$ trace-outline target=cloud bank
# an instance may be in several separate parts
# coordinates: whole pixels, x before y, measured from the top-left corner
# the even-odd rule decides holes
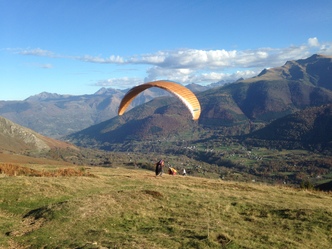
[[[221,81],[231,82],[241,78],[247,78],[255,76],[264,68],[271,67],[282,66],[286,61],[306,58],[314,53],[332,55],[332,42],[319,42],[317,37],[313,37],[308,39],[306,43],[298,46],[293,45],[285,48],[262,48],[251,50],[223,50],[182,49],[167,51],[158,51],[154,53],[129,56],[130,57],[124,57],[117,55],[111,55],[105,58],[104,57],[88,55],[79,56],[61,55],[54,52],[38,48],[32,49],[12,49],[12,52],[22,55],[31,56],[40,56],[52,58],[61,58],[75,60],[90,63],[121,65],[143,65],[146,67],[144,79],[139,77],[130,78],[125,76],[120,78],[101,79],[93,84],[97,86],[108,86],[127,87],[150,81],[164,79],[172,80],[183,84],[194,83],[206,84]]]

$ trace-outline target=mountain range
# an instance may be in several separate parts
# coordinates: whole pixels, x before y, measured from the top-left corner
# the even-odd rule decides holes
[[[217,89],[206,91],[200,94],[200,100],[203,106],[202,116],[199,123],[208,124],[217,120],[217,125],[221,122],[232,123],[246,120],[268,122],[294,112],[310,106],[317,106],[331,102],[332,78],[332,57],[318,55],[314,55],[309,58],[304,60],[292,61],[287,62],[284,66],[270,69],[264,69],[258,76],[248,79],[239,81]]]
[[[186,86],[196,93],[202,108],[202,113],[198,122],[190,120],[190,114],[181,101],[164,91],[154,88],[146,90],[136,98],[129,110],[122,116],[117,116],[117,109],[122,98],[127,90],[120,90],[103,88],[94,94],[77,96],[43,93],[32,96],[23,101],[0,101],[0,115],[12,121],[46,136],[57,138],[65,137],[65,139],[78,145],[102,148],[106,148],[108,144],[149,139],[169,139],[174,138],[206,139],[215,135],[247,136],[244,141],[273,140],[270,134],[283,136],[281,131],[276,134],[275,129],[282,127],[295,136],[296,132],[289,131],[297,127],[286,118],[294,119],[294,114],[302,110],[306,113],[299,116],[313,115],[318,118],[314,110],[324,109],[323,113],[329,120],[329,111],[320,106],[329,106],[332,102],[332,56],[314,55],[306,59],[286,62],[283,66],[263,70],[258,76],[248,79],[241,79],[233,83],[226,84],[222,82],[206,87],[195,84]],[[315,134],[317,126],[311,125],[306,134]],[[302,136],[301,140],[310,141]],[[328,140],[323,144],[329,144]],[[330,123],[326,120],[325,125]],[[281,125],[288,122],[288,125]]]
[[[117,116],[117,109],[122,98],[128,90],[121,90],[109,88],[102,88],[95,93],[77,96],[43,92],[39,94],[30,97],[22,101],[0,101],[0,115],[18,124],[31,129],[43,135],[55,138],[60,138],[71,133],[76,132],[88,127]],[[154,88],[145,91],[136,98],[128,109],[140,105],[153,99],[158,96],[170,96],[167,92]],[[203,91],[209,88],[195,84],[191,84],[187,86],[193,91]],[[212,86],[221,85],[220,83]]]
[[[150,139],[168,140],[172,137],[196,139],[206,139],[210,136],[217,134],[236,136],[250,134],[257,131],[250,141],[258,141],[258,135],[260,140],[272,140],[269,136],[264,137],[264,134],[279,134],[274,131],[276,128],[275,123],[269,125],[272,121],[288,123],[282,127],[295,136],[296,132],[290,131],[298,127],[286,120],[290,119],[294,116],[287,116],[309,108],[315,108],[304,111],[301,117],[312,116],[311,122],[315,122],[319,115],[314,114],[318,107],[332,103],[332,57],[319,55],[314,55],[306,59],[286,62],[284,66],[263,70],[258,76],[245,80],[241,79],[236,82],[212,89],[196,93],[202,107],[202,113],[198,122],[190,121],[190,114],[177,98],[155,98],[149,102],[134,108],[122,116],[118,116],[68,136],[68,140],[78,145],[105,148],[109,148],[109,144]],[[323,128],[312,124],[306,134],[315,134],[317,129]],[[295,139],[308,142],[314,142],[302,136]],[[326,133],[329,129],[328,126],[329,122],[324,122],[325,127]],[[329,111],[323,108],[327,119]],[[303,125],[307,120],[303,119]],[[323,144],[329,144],[327,140]],[[266,128],[258,133],[264,127]],[[245,141],[249,141],[248,137]]]

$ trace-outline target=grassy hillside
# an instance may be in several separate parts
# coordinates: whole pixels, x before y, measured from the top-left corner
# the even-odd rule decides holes
[[[78,149],[71,144],[40,135],[40,134],[32,130],[25,127],[19,125],[7,119],[0,116],[0,152],[5,151],[15,153],[34,152],[38,152],[45,151],[56,148],[69,149]]]
[[[23,176],[10,176],[4,173],[0,174],[0,248],[211,248],[332,248],[332,194],[289,188],[282,186],[271,186],[255,183],[242,183],[176,175],[177,176],[164,175],[158,178],[154,177],[154,172],[141,169],[109,168],[91,167],[93,168],[76,167],[75,169],[94,176],[35,177]],[[58,170],[61,166],[34,164],[29,168],[43,172]]]
[[[247,137],[257,141],[247,141],[249,143],[261,146],[268,146],[277,147],[279,143],[279,147],[287,148],[286,142],[290,148],[308,148],[321,148],[322,151],[325,147],[329,152],[332,145],[332,104],[330,104],[317,107],[312,107],[284,117],[276,120],[262,129],[248,135]],[[284,143],[284,145],[280,144]]]

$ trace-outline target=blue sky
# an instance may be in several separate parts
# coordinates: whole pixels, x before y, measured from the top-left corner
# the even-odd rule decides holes
[[[0,0],[0,79],[1,85],[0,100],[21,100],[44,91],[53,93],[77,95],[94,93],[102,87],[125,89],[145,82],[162,79],[175,81],[183,84],[196,83],[204,85],[222,80],[233,81],[241,77],[246,78],[257,75],[263,68],[281,66],[287,61],[306,58],[315,53],[332,55],[332,0],[280,0],[276,1],[258,0],[94,0]]]

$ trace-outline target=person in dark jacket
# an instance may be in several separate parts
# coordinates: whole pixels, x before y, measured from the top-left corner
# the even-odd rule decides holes
[[[156,176],[160,175],[161,177],[163,173],[164,161],[165,160],[160,159],[162,160],[159,160],[156,164],[156,168],[155,170]]]

